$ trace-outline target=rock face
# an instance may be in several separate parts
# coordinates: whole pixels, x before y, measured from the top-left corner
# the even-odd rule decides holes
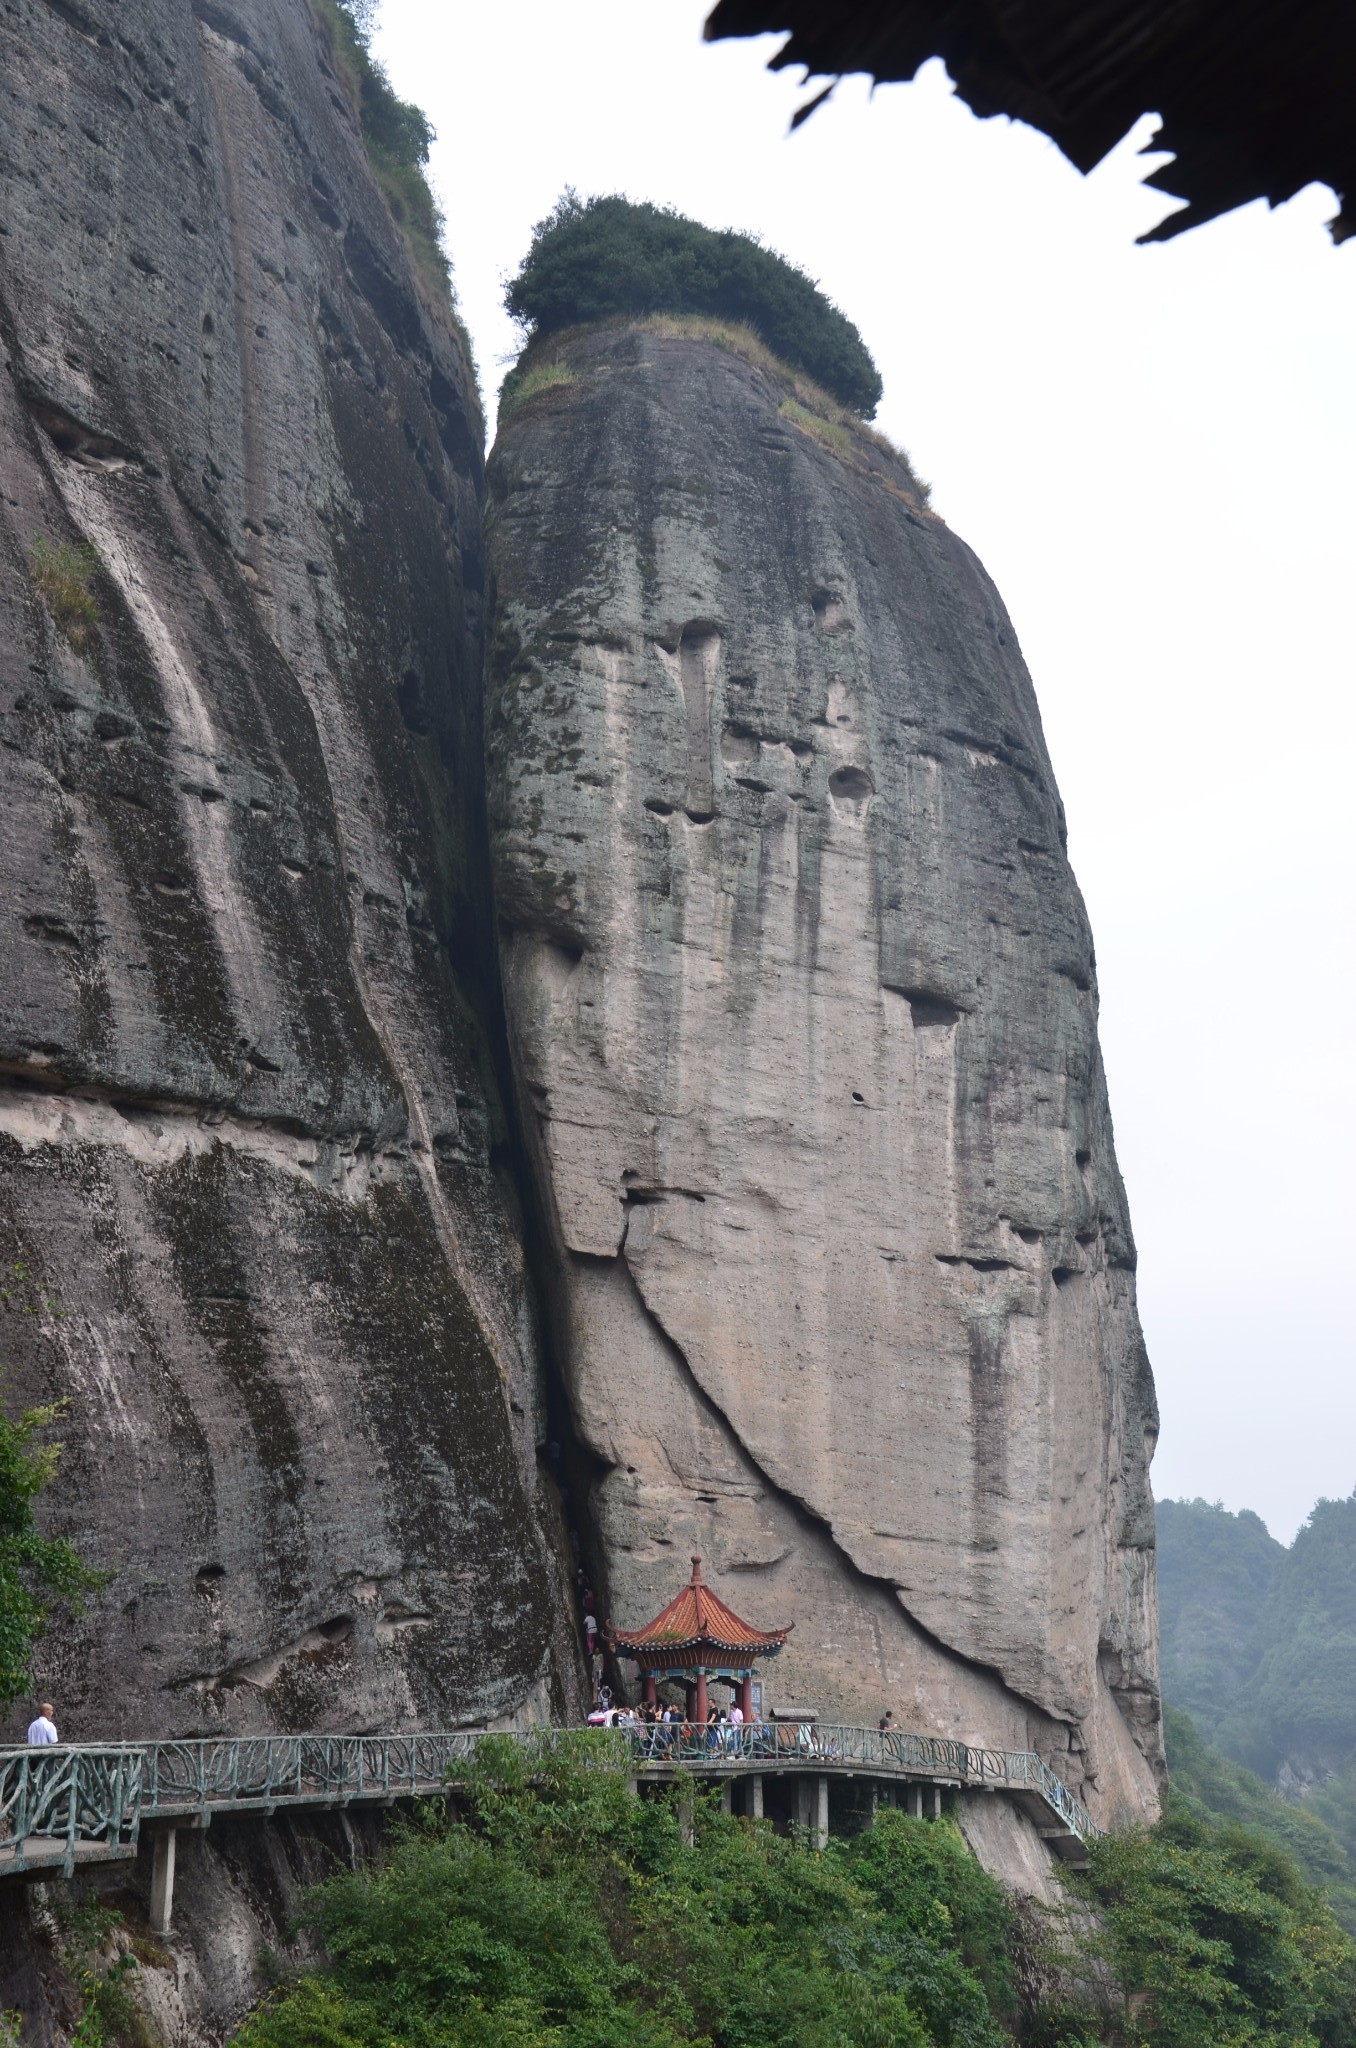
[[[0,913],[0,1251],[17,1275],[4,1328],[10,1400],[71,1397],[52,1523],[114,1575],[81,1624],[43,1643],[37,1674],[74,1739],[261,1729],[428,1726],[573,1707],[575,1680],[537,1480],[537,1346],[488,1039],[480,779],[481,431],[473,383],[454,326],[417,282],[368,168],[356,120],[306,1],[18,0],[0,16],[0,299],[3,502],[0,506],[0,819],[6,887]]]
[[[1134,1299],[1134,1253],[1098,1054],[1093,953],[1032,688],[1001,602],[976,559],[922,504],[907,467],[867,434],[816,422],[765,370],[691,332],[596,330],[559,351],[572,374],[507,420],[491,463],[490,829],[512,1050],[554,1251],[555,1317],[614,1621],[639,1623],[677,1588],[690,1550],[751,1621],[796,1623],[769,1695],[872,1721],[889,1704],[902,1724],[1045,1753],[1101,1819],[1155,1811],[1161,1774],[1149,1461],[1157,1415]]]

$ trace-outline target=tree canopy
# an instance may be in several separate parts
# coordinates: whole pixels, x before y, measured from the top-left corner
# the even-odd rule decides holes
[[[716,231],[674,211],[614,194],[583,199],[567,190],[550,215],[536,225],[528,254],[504,294],[508,311],[532,338],[621,315],[696,313],[748,324],[778,358],[802,371],[862,418],[872,418],[883,392],[880,375],[856,328],[805,273],[752,237],[732,230]]]

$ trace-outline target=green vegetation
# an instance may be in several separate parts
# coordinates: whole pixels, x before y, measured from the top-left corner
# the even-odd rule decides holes
[[[62,1446],[37,1440],[56,1423],[67,1404],[58,1402],[25,1411],[13,1422],[0,1410],[0,1706],[7,1707],[29,1691],[31,1649],[46,1627],[52,1602],[64,1602],[78,1613],[82,1595],[104,1583],[104,1576],[88,1567],[65,1539],[44,1538],[37,1530],[33,1502],[53,1478]]]
[[[978,1868],[954,1828],[884,1813],[873,1832],[819,1854],[697,1801],[693,1845],[688,1846],[672,1799],[631,1798],[620,1770],[599,1768],[600,1739],[579,1736],[545,1747],[534,1761],[509,1742],[484,1742],[461,1784],[464,1819],[429,1816],[400,1840],[384,1869],[337,1875],[318,1890],[313,1913],[334,1967],[326,1976],[307,1976],[263,2005],[237,2037],[241,2048],[549,2048],[928,2048],[1002,2048],[999,2020],[1016,2010],[1009,1960],[1013,1919],[1002,1890]]]
[[[65,1887],[54,1887],[50,1907],[56,1918],[58,1952],[65,1970],[72,1979],[80,2001],[80,2019],[71,2037],[73,2048],[152,2048],[157,2039],[130,1987],[140,1962],[127,1940],[119,1911],[96,1898],[75,1899]]]
[[[1284,1547],[1269,1535],[1261,1518],[1248,1510],[1236,1515],[1200,1499],[1157,1504],[1158,1573],[1162,1683],[1165,1695],[1190,1715],[1208,1742],[1218,1741],[1222,1725],[1260,1662],[1259,1625],[1266,1597]]]
[[[51,1603],[62,1602],[79,1613],[83,1594],[104,1585],[107,1576],[88,1567],[65,1539],[44,1538],[38,1531],[33,1503],[54,1477],[62,1445],[39,1440],[57,1423],[68,1404],[62,1400],[24,1411],[12,1421],[0,1407],[0,1707],[8,1707],[30,1690],[30,1654],[48,1621]],[[21,1258],[13,1261],[0,1282],[0,1308],[8,1313],[41,1318],[44,1324],[65,1319],[67,1312]]]
[[[1268,1800],[1264,1824],[1273,1831],[1278,1807],[1330,1829],[1345,1868],[1323,1879],[1348,1923],[1356,1926],[1349,1887],[1356,1881],[1356,1502],[1356,1497],[1320,1501],[1288,1550],[1273,1540],[1255,1514],[1232,1514],[1199,1500],[1158,1504],[1159,1570],[1163,1689],[1170,1702],[1188,1708],[1203,1734],[1226,1758],[1297,1795],[1293,1801]],[[1313,1833],[1286,1843],[1310,1870],[1301,1842],[1317,1843]]]
[[[1086,1894],[1097,1907],[1100,1926],[1075,1941],[1086,1963],[1102,1962],[1111,1973],[1110,2037],[1128,2048],[1349,2048],[1356,2035],[1356,1948],[1285,1852],[1252,1829],[1212,1822],[1174,1798],[1157,1828],[1109,1835],[1094,1847]],[[1089,2034],[1087,2019],[1067,2013],[1046,2037],[1070,2043],[1108,2038],[1106,2032]]]
[[[873,1828],[817,1854],[806,1843],[726,1814],[699,1794],[689,1843],[674,1798],[632,1798],[607,1736],[562,1736],[526,1756],[510,1741],[486,1741],[459,1778],[456,1818],[431,1808],[399,1835],[384,1866],[335,1875],[312,1896],[311,1915],[331,1962],[272,1993],[241,2029],[236,2048],[859,2048],[1093,2048],[1349,2048],[1356,2035],[1356,1950],[1288,1855],[1254,1831],[1214,1821],[1177,1799],[1159,1827],[1104,1839],[1045,1938],[1036,1936],[948,1822],[922,1822],[883,1808]],[[1035,1983],[1064,1985],[1062,2003],[1030,1990]]]
[[[435,131],[420,109],[396,96],[385,70],[369,50],[376,10],[373,0],[312,0],[328,35],[332,60],[346,85],[359,118],[367,156],[390,210],[405,239],[415,270],[448,308],[453,304],[450,271],[442,246],[443,219],[425,171]]]
[[[841,424],[820,415],[793,398],[787,398],[782,401],[778,409],[781,415],[802,431],[835,453],[846,454],[851,448],[850,432]]]
[[[53,543],[40,534],[32,542],[30,556],[34,582],[57,629],[77,652],[84,652],[99,616],[98,601],[90,585],[101,563],[95,550],[86,544]]]
[[[499,418],[506,419],[543,393],[572,385],[576,382],[575,374],[566,364],[556,361],[546,361],[516,368],[504,379],[499,401]]]
[[[1189,1716],[1167,1704],[1164,1713],[1167,1755],[1174,1796],[1199,1817],[1250,1827],[1292,1858],[1310,1884],[1322,1888],[1341,1924],[1356,1935],[1356,1873],[1344,1841],[1307,1806],[1287,1801],[1250,1771],[1206,1744]]]
[[[582,201],[568,190],[550,215],[536,225],[528,253],[504,297],[509,311],[532,339],[609,318],[666,312],[699,314],[751,325],[777,358],[810,376],[858,417],[871,418],[882,394],[881,378],[857,330],[805,274],[753,238],[730,230],[717,232],[672,211],[611,194]]]

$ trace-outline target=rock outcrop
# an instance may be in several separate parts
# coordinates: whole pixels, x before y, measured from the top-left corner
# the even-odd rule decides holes
[[[1097,1046],[1093,951],[1031,685],[1001,601],[975,557],[927,509],[905,463],[874,438],[795,399],[768,368],[673,322],[576,335],[556,352],[566,371],[506,420],[490,465],[491,656],[487,730],[491,840],[512,1051],[554,1255],[554,1315],[615,1621],[638,1622],[673,1591],[693,1550],[752,1620],[797,1623],[771,1695],[872,1722],[887,1704],[901,1723],[1046,1754],[1101,1819],[1155,1811],[1161,1774],[1149,1462],[1157,1415],[1134,1299],[1134,1253]]]
[[[265,1729],[426,1726],[575,1708],[577,1679],[537,1474],[538,1349],[486,1019],[495,1004],[480,798],[481,428],[472,375],[451,317],[417,279],[368,167],[356,117],[306,0],[19,0],[0,17],[0,296],[4,480],[0,519],[0,820],[6,888],[0,916],[0,1246],[13,1275],[4,1329],[9,1400],[70,1397],[52,1524],[113,1575],[80,1624],[44,1640],[37,1669],[72,1739]]]

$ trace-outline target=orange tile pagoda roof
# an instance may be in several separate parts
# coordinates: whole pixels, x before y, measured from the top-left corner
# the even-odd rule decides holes
[[[643,1655],[708,1645],[726,1651],[765,1656],[775,1654],[785,1642],[792,1627],[758,1630],[742,1620],[702,1581],[700,1557],[693,1557],[691,1582],[649,1623],[635,1631],[607,1630],[610,1648],[623,1655]]]

